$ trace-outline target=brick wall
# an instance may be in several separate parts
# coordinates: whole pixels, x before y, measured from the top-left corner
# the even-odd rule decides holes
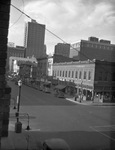
[[[10,5],[10,0],[1,0],[0,3],[0,141],[1,141],[1,137],[6,136],[8,136],[8,132],[9,116],[9,112],[10,98],[11,88],[7,86],[6,79],[5,81],[5,76],[6,70],[5,70],[7,55],[7,44],[8,38],[7,40],[8,32],[9,21]],[[1,142],[0,143],[0,148],[1,146]]]

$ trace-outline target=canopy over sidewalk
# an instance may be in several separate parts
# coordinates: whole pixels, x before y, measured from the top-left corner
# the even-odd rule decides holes
[[[54,89],[58,89],[61,90],[66,88],[66,86],[64,85],[57,85],[57,87],[56,85]]]

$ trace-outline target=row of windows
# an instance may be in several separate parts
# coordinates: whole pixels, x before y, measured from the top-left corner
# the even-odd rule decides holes
[[[89,47],[95,48],[104,49],[113,50],[113,47],[109,46],[100,45],[87,43],[88,44],[83,44],[84,46]]]
[[[82,79],[82,78],[86,80],[86,79],[91,80],[91,71],[83,71],[85,72],[79,71],[60,71],[62,70],[58,71],[60,70],[56,71],[53,70],[53,76],[67,77],[72,78],[78,79]]]
[[[9,53],[10,56],[20,57],[24,57],[24,54],[20,53]]]
[[[112,73],[108,72],[101,72],[101,70],[98,74],[98,80],[101,81],[115,81],[115,72]]]

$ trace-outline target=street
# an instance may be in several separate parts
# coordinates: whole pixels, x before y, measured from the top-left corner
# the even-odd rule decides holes
[[[20,114],[26,113],[29,114],[30,120],[29,119],[29,123],[31,130],[27,132],[30,134],[31,132],[31,139],[35,138],[37,142],[37,140],[43,141],[46,139],[54,137],[63,138],[68,143],[71,148],[71,150],[82,149],[110,149],[115,148],[115,106],[100,106],[82,105],[74,103],[63,98],[57,98],[53,95],[52,94],[44,93],[43,92],[24,85],[22,85],[21,93],[21,97]],[[11,99],[17,97],[18,93],[18,86],[16,85],[12,82],[8,82],[8,83],[12,88]],[[27,118],[22,117],[20,120],[22,123],[23,129],[25,129],[27,125]],[[16,109],[13,109],[14,102],[12,100],[11,104],[10,113],[13,114],[16,112]],[[15,118],[11,117],[10,120],[10,127],[14,126],[15,120],[16,122]]]

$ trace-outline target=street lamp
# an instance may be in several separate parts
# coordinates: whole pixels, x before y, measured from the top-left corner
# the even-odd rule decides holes
[[[18,82],[19,89],[18,98],[18,103],[16,117],[17,115],[17,122],[19,122],[19,115],[20,103],[21,91],[22,81],[20,79]]]
[[[80,98],[80,102],[81,104],[81,100],[83,99],[83,81],[81,81],[81,85]]]
[[[23,123],[19,122],[19,116],[20,102],[21,91],[22,81],[20,79],[18,82],[19,90],[18,95],[18,99],[17,103],[18,103],[16,115],[17,121],[15,125],[15,132],[17,133],[21,133],[22,128],[22,124]]]

